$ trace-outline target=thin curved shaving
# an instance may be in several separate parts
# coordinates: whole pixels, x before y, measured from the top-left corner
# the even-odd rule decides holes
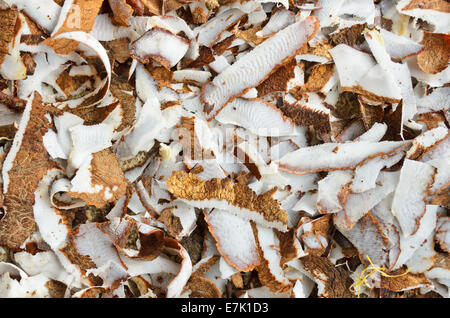
[[[259,31],[255,34],[260,37],[265,37],[270,36],[283,29],[289,25],[295,22],[295,18],[294,14],[290,11],[285,9],[280,9],[275,12],[270,18],[269,22]]]
[[[123,141],[118,147],[123,147],[123,151],[124,155],[119,155],[121,159],[127,159],[137,155],[141,151],[149,151],[154,145],[156,135],[166,124],[161,111],[159,102],[155,97],[151,97],[144,104],[130,133],[126,135]],[[151,121],[153,124],[149,130],[147,125]]]
[[[60,169],[53,169],[48,172],[41,181],[35,193],[35,203],[33,207],[33,216],[40,233],[44,241],[54,250],[64,247],[66,241],[71,229],[71,225],[68,224],[68,221],[57,208],[53,207],[50,200],[49,191],[54,178],[61,174]]]
[[[431,269],[434,264],[436,257],[437,259],[437,254],[434,249],[435,247],[434,241],[432,237],[429,237],[414,253],[410,259],[405,264],[410,268],[412,273],[422,273],[426,272]]]
[[[311,221],[307,217],[300,220],[300,225],[297,231],[297,235],[301,240],[305,248],[305,252],[310,255],[321,256],[325,251],[329,244],[328,237],[328,233],[330,229],[331,216],[327,215],[318,218]]]
[[[42,251],[33,255],[25,251],[23,252],[15,253],[15,260],[19,266],[27,272],[29,276],[36,276],[41,274],[50,279],[53,280],[59,281],[59,284],[64,285],[64,290],[68,284],[69,285],[73,284],[74,277],[67,273],[62,266],[59,261],[55,254],[51,251]],[[47,286],[50,289],[49,283]],[[60,295],[60,297],[64,295]]]
[[[426,201],[428,192],[434,181],[434,177],[436,172],[435,168],[428,164],[406,159],[401,170],[400,179],[396,189],[392,205],[392,212],[396,217],[405,236],[414,234],[418,230],[421,223],[421,219],[425,213],[426,207]],[[414,179],[414,183],[410,181]]]
[[[314,10],[314,14],[319,20],[321,27],[327,27],[332,25],[336,23],[338,19],[337,15],[338,15],[339,11],[345,0],[336,0],[338,1],[331,0],[319,0],[316,4],[316,6],[321,9]]]
[[[94,25],[90,33],[93,37],[100,41],[111,41],[116,40],[122,38],[130,37],[132,39],[138,37],[137,33],[136,28],[133,24],[133,20],[131,18],[129,21],[133,29],[131,30],[122,26],[113,25],[112,21],[108,14],[100,14],[96,17]]]
[[[164,209],[160,214],[157,220],[163,222],[167,226],[169,233],[178,240],[184,237],[188,237],[192,232],[196,226],[197,217],[195,213],[194,208],[187,205],[181,202],[176,202],[175,201],[176,205]]]
[[[361,217],[365,215],[374,207],[384,199],[391,193],[393,193],[398,182],[398,172],[380,172],[377,181],[377,186],[370,190],[360,193],[348,193],[347,195],[343,194],[343,211],[340,212],[334,215],[334,220],[335,224],[339,224],[339,227],[343,229],[351,229]]]
[[[182,70],[173,72],[173,80],[179,82],[188,83],[192,83],[198,85],[204,84],[205,83],[210,79],[211,75],[211,73],[204,71],[185,69],[186,70]]]
[[[218,209],[214,209],[210,213],[205,212],[205,219],[208,224],[211,235],[215,238],[218,250],[228,263],[240,271],[251,271],[255,266],[259,264],[259,257],[255,240],[250,222],[224,211]]]
[[[30,295],[36,298],[50,298],[50,294],[48,288],[47,290],[46,283],[50,280],[42,274],[34,276],[25,277],[18,281],[14,279],[11,279],[8,272],[0,277],[0,284],[1,288],[0,296],[6,298],[19,298],[30,297]]]
[[[450,175],[449,156],[447,155],[440,159],[430,160],[426,162],[431,165],[437,169],[437,170],[432,187],[430,189],[430,193],[435,194],[435,193],[444,192],[450,185]]]
[[[388,257],[389,253],[386,251],[389,249],[390,245],[383,222],[369,212],[363,217],[349,230],[339,228],[340,232],[356,247],[361,255],[368,255],[374,263],[383,266],[388,263]]]
[[[380,29],[380,34],[383,39],[384,44],[387,52],[393,59],[403,59],[410,56],[419,54],[423,49],[423,45],[417,43],[412,40],[398,35],[392,32],[390,32],[384,29]]]
[[[404,142],[390,142],[386,141],[377,143],[371,142],[361,142],[340,143],[328,143],[320,145],[302,148],[288,154],[283,157],[277,162],[281,170],[289,173],[302,174],[321,171],[343,170],[353,168],[368,158],[390,153],[406,143]]]
[[[422,157],[426,156],[428,158],[432,155],[433,151],[439,144],[443,142],[445,143],[445,139],[448,139],[450,136],[448,129],[441,127],[436,127],[436,128],[428,130],[423,133],[414,139],[411,147],[407,153],[408,160],[409,159],[422,161]]]
[[[236,98],[225,106],[223,110],[214,118],[218,121],[225,124],[233,124],[247,129],[254,134],[261,136],[287,136],[296,134],[295,127],[293,124],[291,119],[284,116],[280,110],[273,105],[258,99],[250,99]]]
[[[63,105],[67,105],[71,108],[78,107],[78,106],[87,107],[92,106],[93,104],[101,102],[105,97],[109,89],[111,82],[111,65],[109,59],[105,50],[98,40],[97,40],[92,36],[87,33],[79,31],[70,32],[62,33],[56,36],[55,39],[68,39],[75,40],[85,45],[94,51],[100,58],[103,64],[106,69],[107,75],[106,79],[104,79],[102,84],[89,94],[81,98],[61,103],[59,107]]]
[[[382,168],[389,168],[394,165],[398,163],[405,155],[406,150],[409,146],[407,143],[403,146],[399,147],[394,151],[388,154],[374,157],[367,160],[358,165],[355,170],[355,175],[351,185],[351,190],[356,193],[360,193],[374,188],[376,187],[376,180]]]
[[[340,196],[344,194],[340,192],[345,189],[342,188],[353,180],[353,173],[347,169],[342,171],[332,171],[323,179],[318,182],[318,187],[317,206],[321,214],[328,213],[335,213],[340,211],[343,209],[341,200]]]
[[[450,106],[448,103],[448,98],[450,95],[450,87],[440,87],[434,89],[430,94],[424,95],[421,94],[416,100],[419,114],[428,112],[433,111],[437,111],[446,109],[450,108]]]
[[[146,32],[141,37],[131,44],[131,56],[143,63],[148,63],[150,58],[159,63],[166,68],[169,69],[176,65],[186,53],[189,47],[189,44],[187,40],[179,36],[172,34],[173,33],[163,28],[155,27]]]
[[[281,267],[281,255],[278,247],[279,245],[279,240],[274,231],[276,230],[254,225],[253,227],[260,257],[261,263],[257,268],[259,280],[272,291],[275,292],[283,292],[291,288],[290,283]]]
[[[347,142],[352,140],[359,141],[359,137],[363,135],[364,131],[364,125],[362,121],[360,120],[353,120],[347,125],[343,128],[341,132],[334,137],[335,140],[339,142]]]
[[[195,30],[197,34],[197,40],[199,44],[204,46],[211,47],[217,42],[222,33],[226,30],[230,28],[235,24],[243,17],[245,13],[238,9],[231,9],[219,14]]]
[[[450,218],[448,217],[439,217],[437,225],[435,238],[442,250],[449,252],[450,248]]]
[[[185,20],[176,16],[166,15],[168,16],[153,16],[148,19],[148,25],[155,27],[159,27],[167,29],[174,34],[184,34],[187,38],[192,39],[194,38],[194,33],[188,25]]]
[[[362,141],[377,142],[381,140],[387,132],[388,128],[387,124],[383,123],[384,124],[376,123],[372,126],[372,127],[363,134],[356,139],[355,141]]]
[[[403,265],[413,256],[415,252],[433,232],[436,226],[437,218],[437,206],[431,205],[425,205],[425,211],[422,217],[417,225],[417,229],[415,233],[411,235],[401,233],[400,238],[400,252],[397,257],[390,260],[391,264],[391,269],[395,270],[399,268]]]
[[[417,111],[416,107],[416,103],[414,95],[410,72],[406,64],[396,63],[392,62],[384,46],[384,43],[379,32],[376,30],[364,30],[364,36],[375,58],[383,70],[389,77],[394,79],[394,83],[391,85],[395,85],[398,89],[402,98],[402,123],[407,123],[414,115]],[[403,137],[402,131],[400,133]]]
[[[250,88],[255,87],[286,61],[294,56],[303,46],[317,32],[318,22],[315,18],[308,18],[303,21],[301,21],[289,26],[259,45],[254,49],[222,72],[209,84],[203,86],[201,98],[205,105],[204,109],[207,114],[210,121],[226,104],[235,98],[243,94]],[[256,75],[250,76],[255,69],[261,70]],[[277,56],[268,53],[273,50],[277,50]]]
[[[71,181],[65,178],[61,178],[56,180],[52,183],[51,188],[49,193],[50,199],[51,204],[58,209],[70,209],[82,207],[86,205],[83,201],[71,198],[67,194],[71,188]]]
[[[372,99],[394,103],[398,103],[401,98],[400,90],[394,81],[392,75],[385,72],[379,64],[376,64],[372,57],[367,54],[354,49],[344,44],[340,44],[329,50],[335,63],[343,91],[351,91],[366,95]],[[351,60],[347,56],[352,56]]]
[[[111,146],[112,132],[113,127],[102,123],[101,124],[89,126],[82,124],[75,125],[67,129],[70,135],[71,143],[70,152],[68,158],[69,168],[77,169],[87,162],[89,157],[94,153],[101,151]],[[61,130],[65,143],[67,141],[64,130]],[[67,143],[63,146],[67,147]]]

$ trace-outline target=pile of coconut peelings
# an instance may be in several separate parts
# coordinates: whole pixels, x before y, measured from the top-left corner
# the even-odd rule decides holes
[[[450,219],[449,215],[450,149],[449,125],[450,81],[449,59],[450,5],[448,1],[404,0],[233,1],[211,0],[0,0],[0,103],[0,297],[450,297]]]

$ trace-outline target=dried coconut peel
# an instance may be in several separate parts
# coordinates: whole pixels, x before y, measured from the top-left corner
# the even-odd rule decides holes
[[[448,1],[328,0],[283,1],[147,0],[3,0],[0,10],[0,178],[0,297],[139,297],[146,298],[179,297],[286,297],[450,297],[449,224],[450,194],[450,81],[449,56],[450,8]]]
[[[287,224],[287,215],[285,211],[281,209],[277,200],[273,199],[274,189],[260,195],[257,195],[250,187],[234,182],[228,178],[222,179],[212,179],[205,182],[194,174],[179,171],[175,173],[167,179],[167,183],[168,191],[177,198],[198,208],[221,208],[235,215],[245,219],[254,221],[259,224],[285,231]]]
[[[204,110],[211,119],[229,102],[243,94],[251,88],[257,86],[280,66],[285,62],[294,57],[306,43],[317,32],[318,26],[318,21],[312,17],[293,24],[287,27],[259,45],[244,57],[218,75],[212,82],[205,85],[202,90],[201,98],[204,104]],[[270,54],[270,52],[277,52],[277,54]]]

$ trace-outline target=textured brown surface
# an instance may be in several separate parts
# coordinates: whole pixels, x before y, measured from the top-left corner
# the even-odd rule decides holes
[[[425,32],[422,42],[424,49],[418,54],[417,58],[417,62],[420,69],[426,73],[432,74],[436,74],[442,71],[447,67],[450,60],[450,35],[444,34],[431,33]]]
[[[359,100],[360,104],[360,110],[362,117],[363,122],[366,129],[370,129],[375,123],[382,123],[383,121],[384,113],[384,109],[382,105],[372,105],[362,102],[360,98]]]
[[[236,33],[236,37],[244,40],[245,41],[254,45],[257,45],[261,43],[265,40],[265,38],[256,36],[258,35],[255,34],[263,28],[261,27],[255,27],[245,30],[238,30]]]
[[[158,15],[162,15],[164,11],[166,14],[172,11],[177,9],[186,4],[193,2],[195,2],[195,0],[169,0],[165,1],[161,0],[141,0],[141,1],[148,11],[153,14]],[[164,3],[164,7],[163,9],[163,5]]]
[[[8,109],[14,112],[21,113],[22,113],[25,107],[26,101],[15,96],[10,95],[0,91],[0,103],[4,104]]]
[[[173,214],[173,207],[169,207],[162,210],[158,218],[158,221],[162,222],[167,228],[168,231],[171,236],[176,237],[182,232],[183,228],[181,222],[179,218]]]
[[[90,257],[85,255],[81,255],[76,249],[77,248],[73,245],[72,241],[71,241],[67,243],[65,247],[61,249],[61,252],[69,259],[71,263],[79,266],[82,271],[85,271],[91,268],[96,268],[96,264],[92,261]]]
[[[362,33],[366,26],[366,24],[355,24],[353,26],[339,30],[338,32],[332,34],[331,37],[332,43],[335,45],[341,44],[345,44],[350,46],[359,45],[363,43],[364,41],[364,37]]]
[[[332,112],[334,116],[340,119],[352,119],[361,115],[360,110],[360,105],[358,101],[358,95],[351,92],[342,92],[339,96],[335,108]]]
[[[295,124],[301,126],[313,126],[317,129],[319,129],[329,133],[330,130],[329,115],[324,112],[316,110],[311,109],[300,103],[294,104],[284,103],[280,108],[284,115],[292,119]]]
[[[195,24],[202,24],[207,22],[208,18],[208,12],[203,9],[202,7],[198,6],[191,12],[194,25]]]
[[[216,158],[211,150],[202,148],[195,132],[195,117],[181,117],[181,123],[179,132],[178,137],[180,142],[184,149],[184,155],[186,159],[189,158],[192,160],[204,160]],[[192,168],[187,164],[185,165]]]
[[[324,253],[327,246],[323,246],[320,248],[311,248],[307,246],[304,240],[306,236],[314,235],[317,241],[322,245],[320,238],[319,240],[319,235],[328,240],[328,234],[330,229],[331,223],[331,214],[323,216],[312,221],[311,222],[312,228],[310,232],[306,232],[302,234],[301,238],[305,247],[307,248],[306,252],[307,252],[311,255],[320,256]]]
[[[97,15],[104,0],[74,0],[71,8],[61,28],[50,38],[45,41],[46,44],[54,49],[58,54],[68,54],[77,49],[78,45],[77,41],[66,39],[62,39],[54,40],[53,38],[58,35],[66,32],[77,31],[83,31],[88,33],[92,30]]]
[[[269,191],[263,194],[258,195],[252,190],[246,186],[234,183],[231,179],[212,179],[205,182],[194,174],[181,171],[175,171],[167,180],[168,189],[175,197],[191,201],[201,201],[211,199],[225,201],[229,204],[241,209],[247,209],[261,214],[267,222],[280,222],[287,225],[287,213],[280,208],[280,204],[272,198],[274,191]]]
[[[341,87],[343,91],[349,92],[353,92],[358,94],[363,95],[372,100],[377,101],[390,103],[394,104],[395,103],[399,103],[400,99],[393,98],[385,96],[380,96],[370,92],[366,90],[362,87],[359,85],[353,85],[355,86],[349,87],[343,86]]]
[[[33,211],[33,207],[35,200],[34,192],[35,192],[41,179],[46,175],[49,169],[56,167],[56,163],[51,160],[43,144],[43,136],[51,126],[45,115],[50,109],[42,104],[41,96],[36,92],[31,107],[30,118],[19,149],[15,156],[12,167],[7,173],[9,177],[9,183],[7,191],[4,195],[4,206],[7,213],[5,217],[0,220],[0,245],[5,245],[13,248],[17,248],[33,233],[35,226]],[[10,152],[8,155],[15,155]]]
[[[17,13],[17,9],[8,9],[4,10],[0,10],[0,22],[2,26],[2,32],[0,32],[0,64],[3,63],[4,55],[9,53],[9,43],[13,40],[15,32],[15,28]]]
[[[107,50],[109,50],[110,54],[112,55],[113,59],[120,63],[124,63],[125,62],[130,58],[129,45],[130,42],[128,38],[120,38],[110,41],[104,42],[104,45]]]
[[[132,7],[133,6],[128,5],[126,0],[108,0],[108,2],[113,13],[113,21],[119,25],[124,26],[128,26],[128,20],[132,15],[134,11]]]
[[[50,280],[44,285],[47,287],[49,294],[52,298],[64,298],[64,297],[67,287],[64,283],[54,280]]]
[[[187,285],[191,290],[190,298],[222,298],[222,293],[215,283],[211,280],[207,278],[203,277],[194,276],[188,283]]]
[[[159,66],[153,66],[152,64],[149,64],[145,65],[146,70],[147,70],[156,82],[159,88],[166,87],[170,87],[171,84],[173,80],[173,72],[163,67]]]
[[[306,271],[310,273],[315,279],[322,280],[325,286],[323,293],[318,297],[343,298],[350,298],[355,297],[350,293],[349,288],[352,283],[352,281],[347,272],[342,266],[337,267],[326,258],[310,255],[308,255],[300,259]],[[323,277],[327,277],[324,281]]]
[[[318,64],[314,66],[313,65],[311,73],[307,80],[306,84],[303,86],[302,91],[309,92],[319,92],[327,83],[333,74],[334,64]]]
[[[274,92],[285,91],[287,88],[288,81],[295,77],[294,70],[296,64],[295,58],[281,67],[273,73],[258,86],[257,87],[258,92],[258,96],[261,97]]]
[[[103,187],[102,190],[96,193],[82,192],[75,192],[71,191],[66,194],[74,198],[80,198],[89,205],[93,205],[97,208],[104,208],[108,202],[113,202],[117,200],[125,194],[127,187],[127,182],[122,171],[119,166],[116,156],[112,153],[110,149],[106,149],[99,152],[92,154],[91,167],[90,166],[91,174],[91,186],[99,185]],[[109,187],[112,194],[112,198],[108,199],[105,196],[105,187]],[[114,192],[113,187],[118,187]]]
[[[117,129],[117,131],[121,131],[132,126],[135,121],[136,117],[136,98],[129,92],[132,92],[134,88],[128,83],[124,81],[117,77],[113,76],[110,89],[111,94],[119,100],[121,106],[122,114],[122,120],[120,125]]]
[[[229,36],[223,40],[213,45],[212,48],[213,52],[218,56],[223,54],[229,47],[236,38],[236,34],[235,36],[234,34]]]
[[[295,245],[295,231],[293,228],[286,232],[281,232],[277,230],[276,229],[276,234],[280,243],[281,264],[283,265],[285,263],[295,258],[299,252]]]
[[[411,0],[407,5],[402,8],[402,10],[407,10],[420,9],[425,10],[427,9],[434,10],[442,12],[450,13],[450,4],[448,1],[444,0]]]
[[[387,277],[381,276],[381,280],[380,287],[387,289],[394,292],[399,292],[402,290],[409,288],[413,288],[421,284],[429,285],[433,284],[426,278],[426,276],[422,273],[417,274],[409,273],[408,274],[396,277]],[[403,274],[405,271],[405,269],[400,269],[396,271],[388,274],[394,276]]]
[[[109,105],[104,107],[98,107],[76,108],[72,109],[68,108],[65,110],[83,119],[84,123],[83,124],[88,126],[91,125],[95,125],[100,123],[104,121],[111,112],[118,106],[118,102]]]
[[[316,43],[314,47],[310,47],[306,50],[307,47],[305,46],[300,54],[305,53],[306,55],[306,53],[324,57],[328,59],[328,60],[332,60],[331,53],[330,55],[329,50],[333,47],[328,41],[325,41]]]

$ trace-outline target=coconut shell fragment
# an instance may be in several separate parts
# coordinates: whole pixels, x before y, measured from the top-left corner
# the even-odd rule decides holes
[[[43,144],[43,136],[51,126],[46,115],[53,110],[44,105],[40,95],[37,92],[32,99],[28,102],[12,147],[4,161],[2,170],[4,195],[3,204],[6,214],[0,221],[1,226],[0,237],[0,244],[15,248],[19,247],[33,232],[35,228],[33,213],[34,197],[34,193],[41,179],[46,175],[48,170],[57,166],[57,164],[51,160]]]
[[[159,63],[166,68],[169,69],[177,64],[188,50],[189,44],[187,40],[179,36],[173,34],[168,30],[160,28],[153,28],[145,33],[143,36],[131,44],[131,56],[143,63],[148,63],[152,59]]]
[[[278,202],[272,198],[274,191],[271,190],[263,194],[259,195],[246,186],[238,183],[233,183],[232,179],[212,179],[205,182],[194,174],[181,171],[176,171],[167,180],[168,190],[176,197],[189,204],[190,203],[200,208],[213,208],[222,205],[227,208],[229,212],[248,220],[253,220],[259,223],[278,228],[283,231],[287,223],[287,215],[285,211],[281,209]]]
[[[72,180],[73,187],[67,194],[72,197],[82,199],[86,204],[95,206],[98,208],[103,208],[109,202],[114,202],[124,195],[126,191],[127,183],[122,171],[119,166],[117,159],[113,153],[108,149],[92,154],[92,159],[90,163],[88,175],[90,176],[89,182],[91,187],[96,190],[83,192],[78,184],[75,185]]]
[[[318,283],[318,297],[337,298],[349,298],[353,297],[349,290],[351,284],[351,280],[346,271],[341,267],[335,267],[327,258],[310,255],[301,258],[301,262],[306,272],[310,274],[312,279]]]

